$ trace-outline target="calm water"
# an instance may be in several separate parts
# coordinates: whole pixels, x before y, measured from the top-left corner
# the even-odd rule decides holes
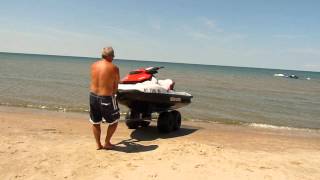
[[[194,96],[192,104],[182,109],[184,118],[232,123],[265,124],[269,125],[304,128],[320,129],[320,72],[311,72],[279,70],[199,65],[195,65],[168,63],[122,60],[114,60],[120,68],[121,78],[131,70],[139,67],[156,66],[166,66],[158,75],[159,78],[172,78],[176,83],[176,90],[189,92]],[[0,105],[30,107],[63,111],[71,111],[84,112],[88,110],[89,65],[97,59],[90,58],[68,57],[40,55],[35,55],[0,53]],[[276,73],[294,74],[300,76],[299,80],[276,77],[272,75]],[[121,111],[127,111],[123,106]],[[308,76],[312,80],[305,80]]]

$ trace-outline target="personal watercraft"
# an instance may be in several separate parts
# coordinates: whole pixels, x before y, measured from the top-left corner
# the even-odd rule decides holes
[[[298,76],[293,74],[289,75],[283,74],[274,74],[275,77],[282,77],[295,79],[299,79],[299,77]]]
[[[141,126],[145,127],[150,124],[152,117],[152,113],[159,113],[157,125],[160,132],[168,132],[179,129],[181,125],[181,113],[175,109],[183,107],[191,103],[192,95],[185,92],[175,92],[174,87],[175,83],[170,79],[162,80],[158,80],[155,76],[159,69],[164,67],[149,67],[147,68],[142,68],[132,71],[126,76],[121,81],[118,88],[117,98],[120,104],[127,106],[130,109],[125,118],[127,126],[131,129],[135,129]]]

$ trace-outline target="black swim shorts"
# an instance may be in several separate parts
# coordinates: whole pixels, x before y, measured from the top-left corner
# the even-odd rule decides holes
[[[95,94],[91,92],[90,95],[90,122],[93,124],[99,124],[103,121],[104,121],[110,124],[114,124],[114,123],[118,122],[119,118],[120,118],[120,114],[117,101],[115,97],[113,96],[100,96]]]

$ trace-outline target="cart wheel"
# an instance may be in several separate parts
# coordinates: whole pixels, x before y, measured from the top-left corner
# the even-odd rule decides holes
[[[125,117],[125,122],[128,128],[131,129],[136,129],[138,128],[140,123],[137,119],[139,118],[139,113],[138,113],[134,111],[128,111]]]
[[[129,129],[137,129],[139,126],[139,122],[135,121],[126,121],[126,124]]]
[[[175,121],[175,119],[172,113],[166,112],[164,112],[160,114],[158,118],[157,125],[157,129],[158,127],[159,132],[165,132],[167,133],[172,131],[174,127]]]
[[[180,129],[181,125],[181,113],[179,111],[173,110],[175,111],[171,111],[172,114],[175,120],[173,130],[176,130]]]
[[[148,127],[149,126],[151,122],[149,121],[141,121],[140,123],[141,127]]]

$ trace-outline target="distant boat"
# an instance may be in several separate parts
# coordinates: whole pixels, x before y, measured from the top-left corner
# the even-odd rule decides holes
[[[282,77],[295,79],[299,79],[299,77],[293,74],[292,75],[280,74],[282,73],[278,74],[274,74],[275,77]]]
[[[299,79],[299,77],[295,75],[289,75],[288,78]]]
[[[274,74],[275,77],[285,77],[285,75],[283,74]]]

